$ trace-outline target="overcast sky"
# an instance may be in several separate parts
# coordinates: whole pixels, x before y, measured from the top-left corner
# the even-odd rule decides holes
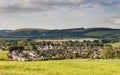
[[[83,27],[87,28],[98,27],[103,27],[116,28],[120,28],[120,0],[0,0],[0,29],[9,29],[28,28],[37,28],[54,29],[58,29],[75,28],[79,28]]]

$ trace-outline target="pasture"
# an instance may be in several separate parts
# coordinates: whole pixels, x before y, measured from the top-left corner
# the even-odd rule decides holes
[[[120,47],[120,42],[116,43],[113,43],[112,46],[115,47]]]
[[[65,60],[43,61],[36,61],[26,62],[10,61],[0,61],[0,75],[120,75],[120,61],[119,59],[111,60],[97,60],[85,59],[87,60],[83,59],[76,59],[72,60]]]
[[[83,42],[84,40],[88,41],[89,40],[90,41],[99,40],[101,39],[91,38],[76,38],[78,39],[74,38],[76,39],[72,38],[73,39],[67,38],[63,38],[65,39],[41,39],[43,40],[39,39],[38,39],[33,40],[37,42],[44,41],[55,41],[53,42],[60,41],[72,41],[70,40],[75,41],[79,41]]]
[[[99,59],[100,60],[96,59],[95,60],[91,59],[82,59],[66,60],[58,60],[42,61],[31,61],[27,62],[13,61],[9,61],[6,55],[7,55],[7,54],[6,50],[4,53],[4,51],[0,51],[0,75],[120,75],[120,60],[118,59],[111,59],[107,60]]]
[[[8,60],[8,59],[7,55],[8,51],[0,51],[0,61],[4,61]]]

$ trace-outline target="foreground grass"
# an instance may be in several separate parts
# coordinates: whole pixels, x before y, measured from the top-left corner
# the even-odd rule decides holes
[[[8,51],[0,51],[0,61],[4,61],[8,60],[8,59],[7,55]]]
[[[80,59],[72,60],[66,60],[50,61],[40,61],[26,62],[10,61],[8,61],[7,55],[8,51],[0,51],[0,75],[120,75],[120,61],[119,59],[111,60],[89,60],[91,59],[87,60]]]
[[[77,59],[75,60],[66,60],[50,61],[41,61],[25,62],[9,61],[0,61],[0,75],[120,75],[120,61],[119,59],[111,60],[85,60]]]

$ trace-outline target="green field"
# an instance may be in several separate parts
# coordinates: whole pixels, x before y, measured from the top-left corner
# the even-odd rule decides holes
[[[33,61],[27,62],[11,61],[0,60],[0,75],[120,75],[120,61],[119,59],[111,60],[113,59],[108,60],[104,60],[100,59],[101,60],[84,59],[76,59],[72,60],[62,60],[40,61]],[[7,57],[5,57],[7,53],[8,52],[0,52],[0,59],[7,59]]]
[[[51,61],[39,61],[29,62],[25,62],[9,61],[0,61],[0,75],[120,75],[120,60],[80,60],[76,59],[78,60],[67,60]]]
[[[0,61],[4,61],[8,60],[8,59],[7,55],[8,51],[0,51]]]
[[[112,46],[115,47],[120,47],[120,42],[116,43],[113,43]]]
[[[99,37],[111,37],[120,36],[120,35],[119,31],[105,30],[107,31],[102,30],[98,31],[100,30],[97,31],[89,32],[84,35],[88,36]]]

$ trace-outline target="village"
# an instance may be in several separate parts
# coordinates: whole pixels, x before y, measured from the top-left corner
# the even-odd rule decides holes
[[[102,42],[98,40],[90,41],[82,41],[84,42],[79,41],[75,41],[71,40],[73,41],[48,41],[32,42],[21,42],[19,41],[13,45],[12,43],[12,45],[4,46],[0,46],[0,50],[4,51],[5,50],[9,50],[9,53],[7,55],[10,60],[21,61],[32,61],[49,60],[55,60],[72,59],[99,59],[108,57],[106,55],[108,54],[104,54],[104,53],[107,47],[109,51],[110,49],[113,54],[110,53],[110,59],[111,58],[118,57],[120,57],[120,49],[119,47],[117,48],[112,47],[111,45],[107,45],[106,43],[102,43]],[[113,56],[111,56],[111,55],[115,55]]]
[[[104,49],[104,48],[101,44],[100,46],[94,45],[90,46],[90,45],[85,46],[82,44],[80,43],[82,42],[70,41],[58,41],[60,42],[56,41],[58,42],[53,41],[55,42],[45,41],[47,42],[43,41],[41,42],[40,43],[35,45],[36,48],[32,50],[31,50],[27,47],[25,46],[24,48],[19,51],[20,50],[13,50],[8,53],[8,57],[13,60],[23,61],[42,60],[54,60],[67,59],[71,59],[82,58],[80,59],[92,58],[94,59],[99,58],[101,57],[101,53]]]
[[[57,59],[55,60],[60,59],[66,59],[81,58],[79,57],[84,58],[89,58],[91,56],[93,58],[100,58],[101,53],[104,48],[102,47],[93,47],[95,48],[89,47],[69,47],[57,46],[53,46],[49,45],[51,46],[37,46],[37,50],[32,50],[34,51],[28,50],[22,50],[19,52],[18,50],[14,50],[8,54],[8,57],[14,60],[23,61],[38,60],[46,60],[50,59],[52,60]]]

